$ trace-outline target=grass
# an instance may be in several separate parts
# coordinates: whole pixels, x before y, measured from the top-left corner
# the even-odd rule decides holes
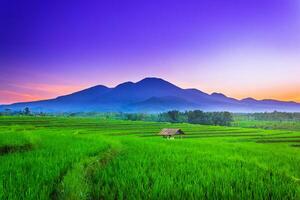
[[[296,130],[267,130],[255,128],[226,127],[148,122],[139,122],[107,120],[92,118],[34,117],[0,117],[0,173],[0,199],[300,199],[300,172],[299,168],[300,158],[300,148],[294,148],[300,146],[300,132]],[[180,128],[187,134],[183,139],[167,140],[156,135],[161,129],[166,128],[176,127]]]
[[[239,127],[252,128],[272,129],[283,130],[289,130],[300,131],[300,122],[298,121],[269,121],[255,120],[237,119],[233,122],[233,126]]]

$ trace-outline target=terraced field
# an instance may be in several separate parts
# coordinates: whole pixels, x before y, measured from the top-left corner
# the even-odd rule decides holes
[[[285,130],[268,130],[248,128],[206,126],[186,124],[176,124],[149,122],[116,121],[93,118],[24,117],[0,117],[0,199],[300,199],[300,132]],[[156,135],[163,128],[173,128],[181,128],[186,134],[182,139],[168,140]]]
[[[298,121],[287,121],[289,120],[283,121],[271,121],[253,120],[242,119],[236,118],[232,125],[235,126],[239,127],[252,128],[274,129],[281,130],[289,130],[300,131],[300,122]]]

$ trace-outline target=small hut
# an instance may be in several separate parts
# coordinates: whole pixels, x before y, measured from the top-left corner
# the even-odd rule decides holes
[[[165,128],[161,130],[159,134],[160,135],[164,137],[170,138],[176,135],[180,135],[185,134],[181,129],[171,128]]]

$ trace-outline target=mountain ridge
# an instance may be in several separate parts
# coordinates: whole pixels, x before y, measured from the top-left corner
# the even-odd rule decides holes
[[[171,109],[185,110],[196,109],[200,109],[206,111],[220,111],[243,112],[264,112],[273,111],[300,112],[300,103],[289,101],[282,101],[270,99],[258,100],[250,97],[240,100],[226,96],[225,94],[215,92],[210,95],[200,90],[192,88],[187,89],[183,89],[163,79],[154,77],[148,77],[136,82],[125,82],[111,88],[103,85],[98,85],[79,91],[69,94],[60,96],[52,99],[29,102],[23,102],[0,106],[0,110],[7,108],[14,110],[21,110],[28,106],[32,111],[49,112],[133,112],[162,112]]]

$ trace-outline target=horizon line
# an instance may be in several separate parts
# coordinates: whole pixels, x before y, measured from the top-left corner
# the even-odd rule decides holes
[[[273,98],[265,98],[259,99],[261,98],[256,98],[249,96],[242,98],[238,98],[230,96],[228,96],[225,94],[221,92],[214,92],[208,93],[210,92],[204,92],[203,90],[193,87],[195,88],[187,87],[189,88],[184,88],[178,85],[159,77],[151,76],[147,77],[146,77],[135,82],[131,81],[127,81],[114,85],[116,86],[109,87],[103,84],[99,84],[91,86],[88,86],[84,88],[72,92],[68,92],[68,93],[56,96],[47,98],[33,98],[32,100],[26,101],[18,101],[10,102],[4,103],[6,102],[0,102],[0,106],[13,105],[11,104],[25,103],[41,101],[49,100],[58,98],[59,97],[69,95],[85,90],[99,86],[103,86],[109,88],[109,89],[113,89],[117,87],[122,84],[127,83],[131,83],[135,84],[142,81],[146,79],[159,79],[169,83],[170,84],[174,85],[179,88],[184,90],[193,89],[198,90],[205,93],[209,95],[218,94],[223,95],[228,98],[232,98],[237,100],[239,101],[247,99],[252,99],[258,101],[263,101],[270,100],[283,102],[290,103],[295,103],[300,104],[300,101],[288,100],[284,100]]]

